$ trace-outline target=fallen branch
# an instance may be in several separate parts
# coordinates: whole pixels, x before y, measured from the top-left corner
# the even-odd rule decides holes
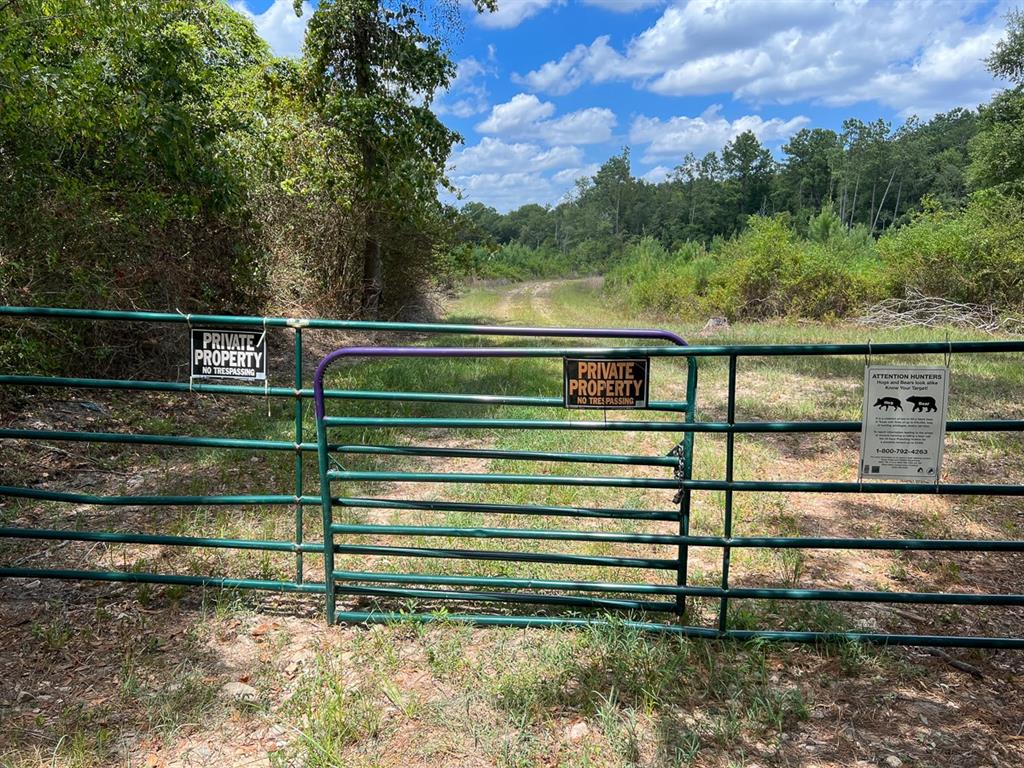
[[[955,668],[968,673],[978,678],[984,678],[984,674],[981,669],[966,662],[960,661],[941,649],[935,648],[930,648],[926,650],[929,654],[940,658]]]
[[[958,302],[941,297],[926,296],[911,288],[904,297],[886,299],[868,308],[863,315],[856,320],[859,324],[871,327],[897,328],[918,327],[933,328],[955,326],[993,334],[1024,334],[1024,317],[1000,314],[993,306]]]

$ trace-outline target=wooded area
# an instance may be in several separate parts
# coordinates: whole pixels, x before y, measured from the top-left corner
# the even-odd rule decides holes
[[[448,243],[453,212],[437,200],[451,146],[461,139],[431,112],[432,99],[455,75],[440,29],[452,29],[460,10],[455,0],[441,0],[423,8],[374,0],[323,0],[311,17],[301,60],[275,58],[250,21],[222,0],[11,0],[0,5],[0,303],[192,311],[320,313],[336,317],[393,315],[417,301]],[[61,346],[95,347],[97,339],[22,336],[0,340],[0,359],[29,359],[43,368]]]

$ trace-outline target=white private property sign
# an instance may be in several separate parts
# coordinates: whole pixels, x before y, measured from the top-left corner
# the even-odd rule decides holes
[[[863,417],[859,478],[864,479],[893,479],[938,482],[941,467],[946,426],[949,385],[949,369],[945,367],[905,366],[868,366],[865,370]]]

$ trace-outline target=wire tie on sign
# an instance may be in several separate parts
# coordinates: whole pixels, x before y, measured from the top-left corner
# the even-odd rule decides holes
[[[193,329],[192,322],[192,313],[183,313],[180,309],[176,308],[175,312],[184,317],[189,328],[190,344],[190,350],[191,348],[191,333]],[[189,379],[189,390],[190,394],[193,393],[193,388],[194,378],[192,360],[189,360],[189,367],[190,374]]]
[[[264,392],[268,419],[272,417],[269,393],[269,372],[270,368],[268,360],[264,359],[264,364],[266,371],[264,377]],[[263,331],[260,338],[257,343],[257,348],[264,347],[264,355],[266,355],[266,350],[265,341],[267,330],[267,319],[265,315],[263,318]]]

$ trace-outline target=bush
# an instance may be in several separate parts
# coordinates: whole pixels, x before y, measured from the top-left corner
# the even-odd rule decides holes
[[[474,246],[461,246],[450,252],[443,261],[445,267],[453,272],[457,278],[468,279],[499,280],[513,282],[569,276],[573,274],[568,257],[547,247],[533,248],[514,241],[498,247]]]
[[[720,313],[732,319],[755,319],[788,315],[820,319],[841,317],[885,296],[889,283],[870,237],[865,232],[833,226],[827,211],[810,224],[816,241],[798,240],[786,217],[751,216],[744,232],[729,240],[715,240],[708,252],[699,244],[687,243],[674,254],[668,254],[658,242],[649,238],[626,250],[625,258],[607,275],[608,291],[624,297],[631,305],[661,313],[694,316]]]
[[[907,225],[884,236],[877,245],[892,275],[894,291],[901,296],[908,289],[914,289],[926,295],[941,296],[958,301],[992,305],[999,309],[1024,309],[1024,201],[997,194],[977,194],[963,212],[947,211],[931,203]]]
[[[623,257],[606,275],[606,290],[625,300],[630,306],[668,315],[680,314],[706,287],[716,267],[715,259],[708,255],[700,244],[686,242],[673,253],[669,253],[655,238],[647,237],[625,249]]]

